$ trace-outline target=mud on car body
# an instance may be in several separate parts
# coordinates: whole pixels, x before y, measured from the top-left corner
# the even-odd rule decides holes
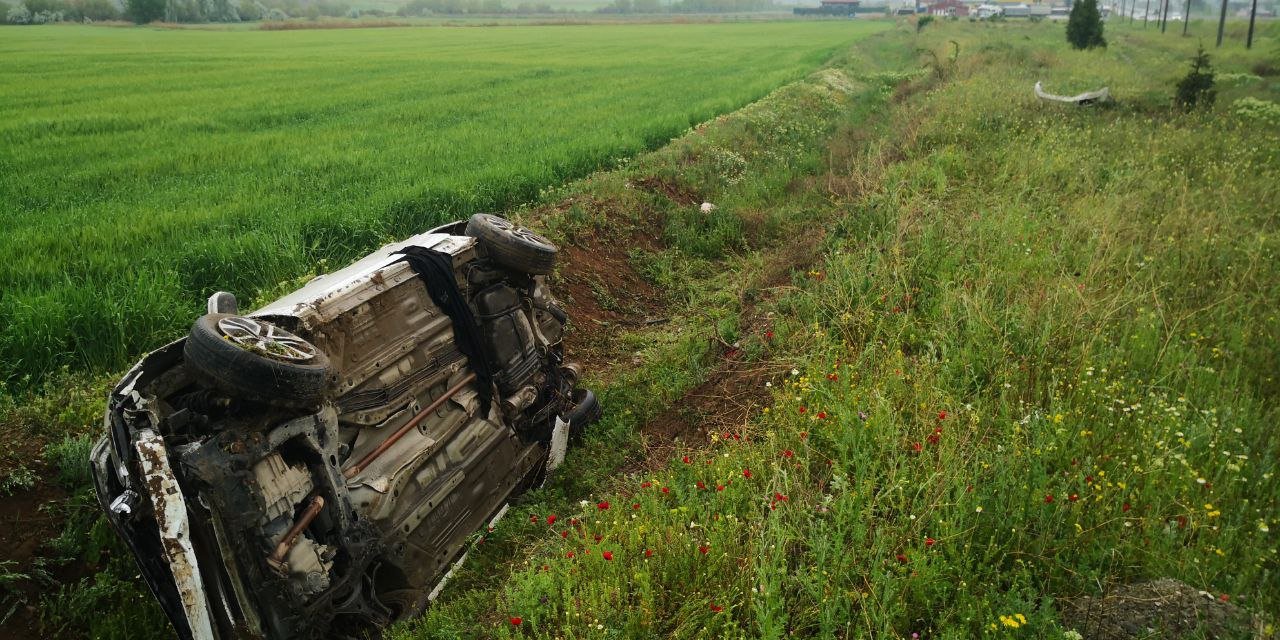
[[[567,316],[544,282],[554,265],[556,248],[544,239],[497,216],[480,214],[388,246],[248,315],[238,315],[230,295],[216,294],[186,337],[146,355],[119,383],[110,396],[105,422],[108,434],[95,445],[91,460],[97,492],[108,519],[135,555],[144,577],[182,638],[363,637],[392,621],[415,615],[435,596],[472,534],[496,517],[514,495],[539,483],[562,460],[568,442],[600,414],[592,393],[578,386],[579,368],[565,360],[562,341]]]

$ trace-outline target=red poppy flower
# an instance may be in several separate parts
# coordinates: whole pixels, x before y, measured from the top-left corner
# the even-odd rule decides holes
[[[571,526],[575,526],[575,527],[579,524],[579,520],[575,518],[571,518],[570,523]]]
[[[711,603],[710,608],[713,612],[718,613],[723,611],[723,607],[715,604],[716,603]]]
[[[595,542],[599,543],[602,539],[602,535],[600,534],[594,534],[593,539],[594,537]]]
[[[1088,484],[1092,484],[1093,482],[1093,478],[1091,475],[1087,475],[1085,479],[1086,483]]]
[[[936,544],[936,540],[930,537],[926,537],[925,542],[926,547],[931,547],[935,545]]]
[[[696,484],[697,489],[702,490],[704,490],[706,487],[703,481],[697,481]]]
[[[838,381],[839,376],[835,373],[831,373],[827,375],[827,379],[834,382],[834,381]]]
[[[807,409],[805,406],[800,406],[797,411],[801,414],[802,414],[806,413]]]
[[[559,533],[561,537],[567,539],[569,532],[568,530],[563,530]]]
[[[546,521],[548,525],[552,525],[556,522],[558,518],[555,514],[551,514],[546,517]]]
[[[709,552],[710,548],[708,545],[702,545],[698,547],[701,554],[705,555]]]
[[[748,478],[749,480],[752,476],[752,473],[749,468],[747,468],[743,470],[742,474],[744,478]]]
[[[1078,501],[1079,497],[1077,493],[1071,493],[1068,498],[1070,502],[1074,502]]]
[[[641,508],[641,504],[639,503],[632,503],[634,504],[632,506],[633,510],[637,510]]]
[[[609,509],[610,505],[609,501],[602,501],[597,504],[598,510],[605,510]]]
[[[1224,603],[1229,601],[1230,598],[1228,594],[1224,593],[1219,596],[1219,600]]]
[[[644,481],[646,482],[642,482],[640,486],[642,489],[646,489],[652,487],[652,483],[648,481]]]
[[[691,461],[689,456],[685,455],[687,456],[683,456],[682,461],[685,464],[690,464]]]
[[[511,625],[518,626],[522,623],[522,618],[513,616],[508,619]]]
[[[765,332],[765,335],[766,339],[771,340],[774,338],[774,332],[771,330]]]
[[[775,502],[786,501],[789,499],[786,495],[776,492],[775,491],[774,500]]]
[[[612,561],[613,557],[613,555],[611,551],[602,551],[602,557],[607,561]]]
[[[945,420],[948,416],[948,412],[944,410],[938,412],[938,420]]]
[[[932,433],[927,438],[927,442],[932,445],[937,445],[940,440],[940,435],[937,433]]]
[[[825,411],[819,411],[816,417],[820,420],[824,420],[828,417]]]
[[[530,521],[534,523],[535,523],[539,522],[540,518],[539,516],[535,514],[530,516]]]
[[[915,453],[920,453],[922,450],[922,444],[918,442],[914,442],[911,446],[911,450]]]
[[[725,489],[725,485],[717,485],[717,492],[722,491]]]
[[[670,490],[668,489],[670,488],[665,486],[661,488],[661,492],[664,494],[669,494]]]
[[[781,455],[785,458],[792,458],[794,454],[793,450],[788,449],[783,451]]]
[[[722,434],[722,439],[727,440],[728,440],[732,439],[732,435],[728,432],[727,431]]]
[[[570,559],[574,558],[576,554],[572,551],[570,551],[566,553],[566,557]]]
[[[1122,504],[1122,512],[1126,512],[1130,511],[1131,507],[1130,503],[1126,502]]]
[[[654,552],[650,549],[645,549],[644,554],[646,558],[652,557],[653,553]]]
[[[1047,504],[1053,503],[1054,502],[1054,498],[1053,494],[1046,494],[1044,498],[1044,502]]]
[[[902,554],[898,554],[897,553],[896,558],[900,563],[907,563],[908,559],[906,555]]]

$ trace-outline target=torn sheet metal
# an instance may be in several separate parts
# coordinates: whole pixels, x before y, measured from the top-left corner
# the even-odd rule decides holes
[[[1108,86],[1095,91],[1086,92],[1072,96],[1062,96],[1048,93],[1043,90],[1041,81],[1037,81],[1034,87],[1035,94],[1039,99],[1049,101],[1054,101],[1082,106],[1092,104],[1096,102],[1104,102],[1110,99]]]

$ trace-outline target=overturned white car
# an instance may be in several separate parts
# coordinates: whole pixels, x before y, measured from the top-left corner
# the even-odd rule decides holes
[[[545,278],[554,268],[556,248],[546,240],[497,216],[481,214],[386,247],[248,315],[237,315],[233,296],[216,294],[187,337],[148,354],[115,388],[109,400],[105,435],[91,454],[97,492],[107,517],[135,554],[143,575],[182,638],[366,637],[388,623],[417,613],[432,599],[469,538],[520,492],[539,483],[563,457],[566,445],[601,414],[593,394],[578,387],[579,369],[565,360],[562,344],[566,314],[547,289]]]

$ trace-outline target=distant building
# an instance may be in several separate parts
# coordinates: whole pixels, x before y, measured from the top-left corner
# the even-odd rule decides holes
[[[1029,17],[1031,14],[1029,6],[1023,3],[1011,4],[1003,4],[1002,2],[1003,15],[1008,18],[1012,18]]]
[[[969,6],[960,0],[942,0],[927,7],[927,14],[937,17],[965,17],[969,15],[970,11]]]
[[[861,2],[860,0],[820,0],[820,6],[816,7],[798,7],[793,9],[794,15],[818,15],[841,16],[852,16],[857,13]]]

